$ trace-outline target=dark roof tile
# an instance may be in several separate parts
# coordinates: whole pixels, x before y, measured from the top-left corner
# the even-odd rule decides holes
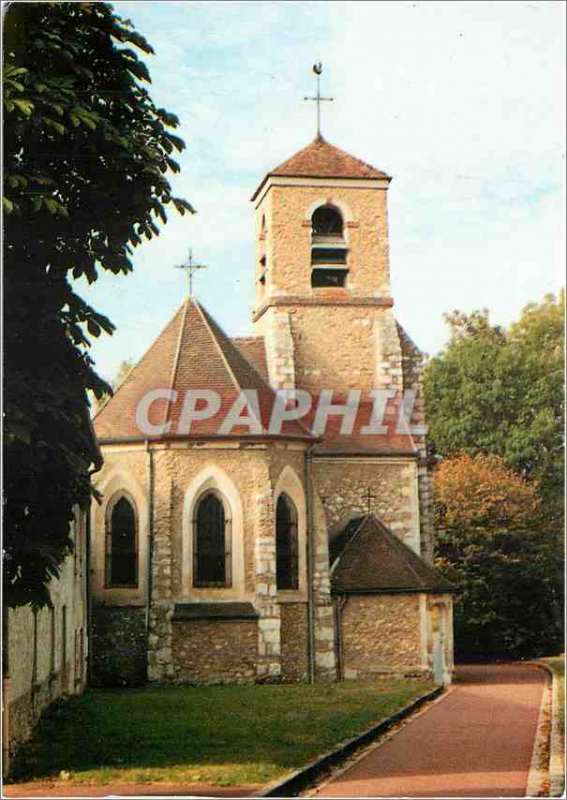
[[[366,516],[352,521],[331,540],[329,548],[332,569],[331,586],[333,593],[381,593],[404,592],[447,593],[455,591],[455,587],[440,575],[428,564],[374,516]]]

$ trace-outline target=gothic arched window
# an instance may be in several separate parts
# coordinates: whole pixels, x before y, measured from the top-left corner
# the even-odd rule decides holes
[[[106,533],[106,585],[110,587],[126,587],[135,588],[138,584],[137,522],[135,508],[126,496],[121,496],[110,508],[110,512],[107,518]]]
[[[209,491],[200,498],[197,505],[194,521],[193,574],[193,583],[195,587],[218,586],[231,586],[231,570],[230,537],[227,533],[227,519],[223,502],[215,492]]]
[[[311,283],[312,287],[328,287],[345,286],[347,273],[347,248],[343,233],[343,219],[338,209],[329,205],[317,207],[312,216],[312,233],[311,264],[312,268]]]
[[[298,589],[298,547],[297,512],[294,504],[286,494],[281,494],[278,499],[276,509],[276,581],[278,590]]]

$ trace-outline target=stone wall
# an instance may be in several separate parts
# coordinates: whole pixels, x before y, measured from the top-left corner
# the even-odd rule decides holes
[[[333,304],[299,307],[291,309],[290,317],[294,348],[295,382],[298,387],[316,393],[325,388],[338,392],[354,388],[369,390],[375,388],[378,356],[375,325],[383,312],[373,307]]]
[[[328,458],[318,457],[314,460],[316,486],[324,506],[328,527],[331,532],[341,527],[350,519],[370,512],[380,518],[398,537],[419,554],[420,546],[419,511],[417,488],[417,468],[414,458],[374,458],[353,456]],[[368,488],[375,497],[370,503],[370,509],[366,496]]]
[[[86,521],[84,516],[77,512],[71,531],[75,552],[62,563],[59,579],[51,580],[49,589],[53,607],[34,612],[28,606],[6,611],[8,615],[7,635],[8,657],[4,667],[8,677],[5,687],[8,702],[5,711],[8,718],[10,749],[13,751],[30,736],[36,723],[47,706],[61,696],[82,692],[86,682],[87,632],[86,580]]]
[[[335,622],[330,587],[329,558],[329,546],[328,529],[322,501],[314,485],[313,498],[314,550],[313,557],[313,595],[314,617],[315,671],[315,680],[325,682],[337,680],[337,669],[335,647]]]
[[[294,346],[291,330],[290,315],[286,309],[270,308],[258,329],[262,331],[264,337],[270,382],[271,386],[275,389],[289,389],[295,387],[295,369]]]
[[[254,652],[255,675],[257,679],[277,679],[281,674],[281,655],[280,606],[276,585],[274,500],[276,491],[285,490],[296,502],[300,545],[299,590],[285,592],[285,600],[305,603],[307,599],[306,522],[304,488],[304,445],[297,443],[251,445],[238,443],[206,444],[192,443],[152,446],[153,474],[153,514],[152,525],[147,517],[144,533],[153,532],[153,547],[147,666],[149,681],[178,680],[179,623],[171,621],[174,601],[213,602],[243,600],[252,602],[259,616],[255,629],[258,639]],[[208,485],[214,486],[233,504],[229,513],[233,561],[232,586],[224,588],[195,588],[186,574],[191,565],[192,499]],[[110,447],[104,447],[106,462],[97,484],[104,494],[102,506],[93,510],[93,533],[99,557],[97,561],[98,578],[94,595],[95,606],[132,606],[130,590],[105,589],[102,575],[105,504],[112,493],[118,490],[120,482],[134,490],[148,474],[148,453],[141,448]],[[103,675],[103,662],[110,663],[114,657],[114,636],[122,623],[110,613],[113,621],[110,636],[98,635],[96,643],[97,653],[108,652],[100,656],[97,669]],[[230,653],[226,667],[216,665],[218,679],[227,680],[229,675],[240,671],[240,677],[249,678],[248,654],[244,652],[242,666],[237,669]],[[138,676],[137,668],[131,669],[122,661],[117,673]],[[140,552],[139,574],[148,571],[148,556]],[[198,663],[187,675],[182,671],[183,680],[197,680]],[[216,680],[209,666],[204,665],[202,681]],[[139,502],[146,505],[148,515],[150,506],[146,496],[139,496]],[[321,533],[325,540],[317,545],[326,547],[326,530]],[[108,628],[109,612],[105,608],[106,624]],[[133,663],[140,665],[142,660],[135,658]]]
[[[91,665],[91,681],[93,686],[134,686],[143,684],[147,681],[146,622],[146,607],[119,607],[99,606],[92,609],[91,648],[92,652]]]
[[[418,486],[420,511],[421,555],[427,561],[433,564],[435,536],[432,483],[427,459],[426,424],[423,385],[423,376],[425,364],[424,356],[398,322],[397,326],[400,338],[402,355],[403,377],[403,388],[405,392],[411,392],[414,398],[414,402],[411,416],[412,438],[420,454],[418,474]]]
[[[409,675],[427,675],[425,644],[422,635],[420,608],[420,596],[415,594],[348,595],[340,612],[341,628],[343,673],[345,678],[367,678],[386,673]]]
[[[306,603],[282,603],[280,607],[281,619],[281,669],[282,679],[287,682],[307,681],[309,672],[308,655],[308,607]]]
[[[266,284],[257,283],[256,332],[265,337],[270,378],[273,386],[295,386],[312,391],[328,388],[338,391],[354,388],[390,387],[392,380],[401,383],[400,345],[391,309],[386,186],[354,186],[339,181],[333,188],[318,185],[315,180],[312,186],[273,186],[259,203],[257,210],[257,258],[266,258]],[[344,224],[344,236],[348,249],[348,276],[345,288],[311,287],[311,217],[316,206],[332,203],[341,210]]]
[[[216,683],[252,682],[256,677],[258,627],[256,621],[191,620],[173,622],[172,644],[174,675],[177,682]]]
[[[311,215],[318,205],[333,204],[341,209],[344,222],[344,234],[348,248],[349,290],[353,296],[362,297],[380,294],[389,295],[390,288],[389,269],[387,202],[386,187],[367,187],[342,185],[339,179],[334,186],[273,186],[259,203],[257,210],[258,220],[265,214],[266,218],[265,242],[258,244],[258,254],[265,251],[268,271],[266,295],[312,295],[311,280]],[[264,295],[260,285],[258,300]]]

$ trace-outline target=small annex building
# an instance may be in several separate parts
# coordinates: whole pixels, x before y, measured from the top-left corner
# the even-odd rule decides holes
[[[230,338],[197,300],[188,297],[93,422],[105,464],[95,478],[103,501],[92,506],[92,677],[100,683],[133,684],[146,681],[211,682],[334,680],[383,673],[410,674],[450,681],[452,667],[451,588],[432,568],[434,535],[422,392],[423,356],[394,316],[390,282],[387,212],[388,175],[319,138],[264,177],[252,198],[256,221],[256,257],[249,274],[257,289],[251,337]]]
[[[453,671],[452,607],[449,599],[453,587],[373,515],[352,519],[330,542],[331,590],[336,610],[337,655],[339,676],[346,678],[368,678],[395,671],[408,675],[414,673],[418,676],[432,669],[434,679],[439,683],[448,682]]]

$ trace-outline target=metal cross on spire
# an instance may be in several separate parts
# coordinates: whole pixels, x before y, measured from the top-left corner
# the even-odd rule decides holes
[[[189,295],[193,297],[193,287],[194,275],[197,270],[208,268],[208,265],[196,263],[193,259],[193,254],[192,249],[190,249],[188,255],[187,261],[183,264],[175,265],[175,267],[184,270],[188,276],[189,284]]]
[[[321,61],[314,64],[312,69],[316,76],[317,80],[317,93],[315,97],[304,96],[304,100],[309,101],[315,101],[317,104],[317,138],[321,138],[321,103],[334,101],[332,97],[322,97],[320,91],[320,77],[323,69]]]

